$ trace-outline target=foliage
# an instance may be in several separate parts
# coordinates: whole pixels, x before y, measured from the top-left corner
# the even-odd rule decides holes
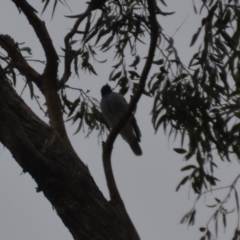
[[[240,26],[240,10],[238,1],[228,0],[203,0],[201,6],[193,5],[194,12],[204,15],[199,27],[190,42],[190,46],[196,45],[200,40],[200,45],[187,66],[183,64],[174,45],[174,39],[168,36],[161,29],[156,56],[160,56],[152,62],[153,66],[152,74],[148,80],[144,94],[153,98],[152,123],[156,132],[162,127],[170,135],[181,136],[181,147],[174,149],[178,154],[183,154],[186,161],[195,158],[195,163],[187,165],[180,170],[190,172],[180,182],[176,190],[189,181],[198,199],[218,184],[218,180],[214,175],[214,171],[217,166],[217,162],[212,156],[216,152],[222,161],[230,161],[234,155],[240,160],[239,135],[240,137],[239,90],[240,85],[239,76],[240,69],[239,52]],[[92,0],[89,5],[93,4],[97,11],[86,15],[86,21],[83,30],[76,29],[70,40],[62,49],[65,57],[70,51],[70,62],[75,74],[79,75],[79,70],[91,74],[98,74],[94,67],[95,62],[103,64],[107,61],[103,58],[99,60],[98,56],[104,57],[104,53],[114,52],[113,58],[115,63],[109,77],[109,81],[115,81],[121,94],[125,94],[131,89],[133,93],[136,91],[141,73],[137,68],[146,59],[139,53],[139,48],[144,45],[151,30],[145,0],[126,0],[100,1]],[[99,110],[99,102],[81,89],[75,89],[64,82],[60,89],[63,110],[69,120],[78,124],[76,133],[87,126],[87,136],[95,129],[99,132],[99,137],[108,127]],[[0,57],[6,64],[0,68],[0,72],[9,76],[15,86],[17,72],[8,56],[1,53]],[[225,228],[226,225],[226,215],[231,212],[224,208],[225,200],[216,200],[216,210],[212,219],[216,221],[221,214]],[[182,218],[182,223],[186,222],[190,225],[194,224],[196,210],[195,206]],[[68,89],[78,91],[79,95],[75,100],[69,101],[67,91]],[[213,235],[209,229],[207,224],[206,228],[199,229],[205,234],[201,239],[211,239]],[[161,0],[155,13],[164,16],[174,14],[161,11],[160,7],[167,4]],[[235,182],[230,188],[229,199],[231,191],[235,192],[237,211],[239,217],[239,205]],[[64,1],[54,0],[52,15],[56,9],[57,3],[68,4]],[[77,22],[83,15],[67,16]],[[19,47],[19,51],[24,51],[30,54],[31,50],[27,47]],[[237,228],[233,239],[239,239],[239,229]],[[43,13],[51,1],[44,1]],[[27,81],[32,96],[34,96],[31,82]],[[184,148],[188,143],[188,150]],[[216,234],[218,230],[215,224]]]
[[[193,56],[187,68],[180,62],[175,63],[176,75],[171,76],[167,73],[162,74],[163,76],[161,80],[157,80],[148,88],[155,93],[153,112],[153,125],[156,131],[162,126],[165,131],[169,128],[169,135],[173,134],[181,136],[181,148],[188,137],[188,150],[182,149],[174,150],[181,154],[185,152],[185,160],[188,161],[191,157],[195,156],[196,160],[196,165],[186,165],[181,171],[190,171],[190,174],[183,178],[179,184],[177,190],[187,182],[191,182],[193,191],[200,196],[205,189],[210,189],[217,184],[218,179],[214,175],[214,170],[217,166],[217,161],[212,157],[216,151],[222,161],[231,161],[232,157],[240,158],[239,145],[239,45],[240,30],[239,5],[237,1],[203,1],[199,11],[200,15],[205,9],[206,15],[202,20],[201,25],[193,36],[191,41],[190,46],[194,45],[202,32],[203,38],[197,52]],[[227,202],[218,200],[220,206],[213,216],[216,222],[220,213],[223,217],[223,222],[225,228],[226,226],[226,217],[229,212],[222,206]],[[195,207],[183,218],[182,222],[194,223]],[[201,239],[212,239],[213,236],[207,226],[205,236]],[[235,235],[234,239],[239,239],[238,226]],[[237,209],[239,204],[238,199],[237,192],[235,192]],[[169,73],[172,69],[171,66],[165,67]],[[217,236],[218,227],[216,223],[215,227]],[[238,217],[239,219],[239,211],[237,210]],[[233,186],[229,187],[232,191]],[[194,8],[197,11],[196,5]]]
[[[213,151],[216,151],[222,160],[230,161],[230,155],[235,154],[239,159],[240,155],[238,146],[239,144],[239,113],[238,108],[239,96],[238,92],[239,84],[238,69],[239,61],[238,57],[239,39],[239,9],[237,3],[231,4],[225,4],[224,1],[204,1],[200,9],[200,14],[205,8],[207,15],[202,19],[202,23],[193,37],[190,45],[192,46],[200,35],[200,31],[204,31],[203,36],[198,52],[194,54],[189,64],[189,67],[184,67],[182,63],[173,61],[177,73],[175,77],[165,73],[161,75],[165,76],[150,85],[150,90],[155,92],[155,96],[153,110],[153,124],[156,132],[162,124],[165,130],[170,129],[169,134],[181,135],[181,145],[183,145],[187,135],[189,147],[184,160],[189,160],[192,156],[196,156],[197,166],[191,167],[192,171],[188,179],[192,183],[192,187],[195,193],[199,193],[209,185],[214,186],[217,180],[213,175],[214,170],[217,166],[213,158]],[[172,66],[163,67],[169,72]],[[183,170],[188,170],[191,168],[186,168]]]

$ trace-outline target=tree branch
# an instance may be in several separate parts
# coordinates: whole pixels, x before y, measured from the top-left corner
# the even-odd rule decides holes
[[[151,26],[151,36],[149,48],[148,55],[146,62],[141,75],[137,91],[132,98],[125,113],[120,117],[119,121],[112,130],[108,136],[107,140],[103,145],[103,154],[102,156],[106,179],[110,195],[112,201],[115,201],[119,208],[128,220],[130,225],[132,226],[132,231],[131,231],[133,239],[140,239],[128,215],[120,195],[116,184],[112,170],[111,161],[111,156],[114,142],[117,136],[130,117],[136,106],[144,90],[148,75],[152,65],[152,61],[153,61],[160,29],[156,16],[156,4],[155,0],[147,0],[149,13],[149,17]]]
[[[62,77],[60,81],[59,80],[58,88],[60,89],[68,80],[71,75],[71,61],[72,63],[71,52],[72,48],[70,43],[70,39],[74,36],[77,31],[79,26],[84,19],[91,14],[92,9],[91,5],[89,5],[85,12],[81,14],[80,15],[76,21],[71,31],[66,35],[64,39],[65,47],[64,67],[64,72]]]
[[[144,90],[145,85],[149,71],[150,71],[155,52],[156,47],[159,34],[159,27],[156,16],[155,11],[155,1],[153,0],[148,0],[148,7],[150,15],[151,29],[151,38],[148,55],[144,68],[141,75],[137,91],[136,92],[133,97],[132,97],[127,109],[124,114],[120,117],[119,121],[112,130],[103,146],[103,160],[105,163],[105,159],[108,163],[110,161],[114,142],[116,138],[123,126],[124,126],[134,110]],[[108,181],[108,185],[110,193],[110,195],[113,199],[118,198],[118,191],[116,191],[116,189],[109,187],[113,184],[109,181]],[[110,177],[109,180],[113,181],[113,177]],[[107,171],[111,170],[110,164],[109,167]],[[107,178],[108,179],[108,176],[106,176]]]
[[[59,89],[66,83],[71,75],[71,64],[72,60],[71,55],[72,48],[70,42],[70,41],[77,32],[79,26],[86,17],[88,17],[91,13],[93,11],[97,9],[101,9],[101,8],[107,0],[92,0],[87,8],[83,14],[78,15],[78,18],[75,23],[71,31],[66,35],[64,39],[65,47],[64,67],[64,72],[62,77],[60,81],[59,80],[58,89]]]
[[[22,55],[19,48],[17,43],[8,35],[5,35],[1,34],[0,37],[0,46],[7,52],[9,57],[11,58],[14,65],[14,67],[16,67],[22,75],[26,76],[26,77],[28,81],[33,81],[39,88],[41,84],[40,77],[39,73],[37,72],[30,66]]]
[[[99,240],[103,239],[108,240],[114,239],[119,240],[131,240],[131,239],[121,220],[99,190],[85,165],[73,153],[61,138],[57,137],[46,147],[46,141],[55,132],[50,127],[39,119],[26,105],[9,84],[7,80],[0,76],[0,141],[8,148],[19,165],[34,178],[38,186],[38,191],[42,191],[47,199],[50,201],[57,213],[71,233],[74,239],[79,240],[81,239],[88,240],[94,239]]]
[[[33,28],[42,46],[45,53],[46,59],[46,66],[43,73],[41,77],[41,84],[39,88],[45,97],[49,115],[50,121],[51,126],[58,132],[59,132],[62,137],[66,142],[74,153],[74,150],[67,135],[63,119],[61,107],[61,102],[59,96],[57,92],[58,91],[57,87],[58,81],[57,75],[58,69],[58,56],[54,47],[51,39],[49,35],[44,22],[39,19],[26,0],[12,0],[16,5],[24,14]]]
[[[29,6],[30,6],[26,0],[12,0],[16,5],[24,14],[33,28],[42,46],[45,53],[46,59],[46,66],[43,74],[52,75],[52,81],[56,83],[57,85],[57,80],[58,60],[58,56],[56,51],[54,47],[50,36],[49,35],[44,22],[43,22]]]

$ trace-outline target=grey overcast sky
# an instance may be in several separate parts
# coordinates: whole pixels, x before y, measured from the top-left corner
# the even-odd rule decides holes
[[[189,228],[185,225],[179,224],[181,218],[191,207],[195,198],[193,193],[187,187],[183,187],[179,192],[175,192],[175,188],[184,175],[180,170],[184,165],[182,157],[173,151],[173,147],[179,147],[178,141],[168,140],[161,129],[155,136],[151,125],[150,114],[153,99],[143,96],[139,103],[136,115],[143,136],[141,144],[143,155],[137,158],[126,143],[119,136],[114,146],[113,157],[113,166],[118,187],[130,215],[140,235],[143,240],[174,239],[199,239],[201,234],[197,229],[208,220],[209,214],[203,205],[211,203],[211,199],[199,204],[197,212],[197,220],[195,226]],[[21,174],[22,170],[11,156],[8,150],[1,146],[0,151],[0,240],[70,240],[72,237],[42,193],[36,193],[36,184],[28,174]],[[171,36],[180,25],[186,21],[174,37],[176,46],[183,61],[187,63],[193,50],[189,48],[190,39],[199,25],[199,17],[194,14],[191,0],[167,0],[168,8],[163,8],[164,11],[176,11],[175,16],[161,17],[159,20],[165,32]],[[44,59],[43,51],[31,27],[26,20],[24,15],[19,13],[12,1],[6,0],[0,0],[0,32],[11,36],[19,43],[23,42],[32,48],[34,57]],[[92,133],[90,137],[86,138],[84,133],[73,134],[77,126],[67,124],[69,135],[74,147],[81,158],[88,166],[98,186],[108,199],[108,194],[101,161],[101,144],[98,140],[96,131]],[[73,24],[73,20],[62,17],[63,15],[80,14],[86,7],[85,1],[75,0],[67,0],[71,10],[59,4],[54,17],[51,21],[51,7],[42,15],[58,53],[62,53],[59,46],[63,46],[63,38]],[[80,73],[80,79],[73,76],[69,83],[84,89],[91,89],[91,95],[100,100],[100,88],[108,81],[108,77],[111,70],[111,55],[107,65],[96,66],[98,76]],[[23,98],[36,114],[45,121],[49,121],[43,115],[34,101],[30,100],[27,88],[23,94]],[[236,174],[231,169],[236,169],[234,163],[218,174],[226,176],[226,183],[231,183]],[[41,13],[42,7],[41,1],[29,0],[29,3]],[[20,94],[24,84],[20,77],[17,83],[17,90]],[[41,65],[34,64],[35,68],[41,72]],[[227,234],[223,234],[222,239],[228,239]],[[141,51],[146,52],[147,47],[143,46]],[[64,68],[60,67],[60,74]],[[59,64],[63,67],[63,61]],[[129,96],[125,97],[129,100]]]

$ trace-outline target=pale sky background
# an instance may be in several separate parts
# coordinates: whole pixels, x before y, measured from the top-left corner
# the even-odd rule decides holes
[[[190,191],[188,186],[182,187],[179,192],[174,191],[177,185],[187,172],[180,172],[181,168],[188,164],[183,162],[183,157],[173,151],[173,147],[180,147],[178,141],[174,142],[165,136],[162,129],[155,135],[151,123],[150,113],[153,99],[143,96],[139,103],[136,116],[142,133],[142,140],[141,145],[143,152],[142,157],[136,157],[126,143],[119,136],[115,142],[112,161],[117,184],[130,216],[140,235],[142,240],[175,239],[199,239],[202,233],[197,229],[206,223],[210,215],[205,205],[214,203],[211,197],[206,198],[198,203],[196,222],[194,226],[189,228],[185,225],[178,224],[182,217],[193,205],[195,198],[194,194]],[[11,156],[8,150],[1,146],[0,151],[0,240],[72,240],[71,235],[46,198],[35,190],[36,184],[28,174],[21,175],[22,170]],[[168,0],[168,8],[161,8],[165,11],[176,11],[175,15],[166,17],[160,17],[160,22],[166,33],[172,36],[176,29],[185,21],[183,25],[174,37],[179,54],[183,61],[187,64],[193,50],[188,48],[191,40],[191,36],[195,33],[200,24],[199,17],[194,14],[191,0]],[[0,33],[10,35],[18,42],[23,42],[32,48],[34,57],[44,59],[43,51],[31,27],[28,23],[24,15],[19,13],[12,1],[6,0],[1,0],[0,7]],[[88,166],[93,177],[104,195],[108,198],[108,192],[104,176],[101,157],[101,145],[98,141],[97,132],[93,132],[89,138],[85,138],[82,132],[72,136],[78,126],[67,124],[70,138],[75,149],[81,158]],[[51,7],[42,15],[58,53],[62,53],[59,46],[63,46],[63,38],[73,24],[73,20],[64,18],[61,16],[82,13],[86,7],[85,1],[75,0],[68,0],[72,12],[67,8],[59,5],[52,21],[51,18]],[[69,83],[84,89],[91,89],[91,95],[100,100],[100,89],[108,80],[108,76],[112,69],[111,57],[109,57],[109,64],[96,66],[98,76],[80,73],[80,79],[72,77]],[[234,158],[232,164],[227,163],[223,169],[219,171],[219,175],[226,180],[225,185],[230,184],[239,172],[238,162]],[[23,97],[32,110],[46,122],[49,120],[43,116],[35,102],[30,100],[28,88],[23,95]],[[236,222],[236,215],[232,214],[232,225],[228,223],[229,228],[225,235],[222,229],[219,234],[220,239],[229,239]],[[29,3],[41,13],[42,7],[41,1],[29,0]],[[17,84],[17,91],[21,92],[24,82],[19,78]],[[60,76],[63,69],[63,62],[60,62]],[[40,65],[35,65],[38,70],[42,69]],[[219,222],[219,229],[223,226]],[[142,49],[143,53],[148,49]]]

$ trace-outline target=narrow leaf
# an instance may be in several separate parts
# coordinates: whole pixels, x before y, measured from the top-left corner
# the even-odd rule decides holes
[[[182,168],[181,171],[184,171],[192,169],[196,169],[197,167],[194,165],[189,165],[187,166]]]
[[[193,36],[190,44],[190,47],[194,45],[200,33],[202,28],[200,26],[197,31]]]
[[[187,152],[185,149],[179,148],[174,148],[173,150],[178,153],[181,154],[183,154]]]
[[[181,186],[182,185],[183,185],[188,181],[189,177],[190,176],[185,176],[181,181],[176,188],[176,191],[178,191]]]

